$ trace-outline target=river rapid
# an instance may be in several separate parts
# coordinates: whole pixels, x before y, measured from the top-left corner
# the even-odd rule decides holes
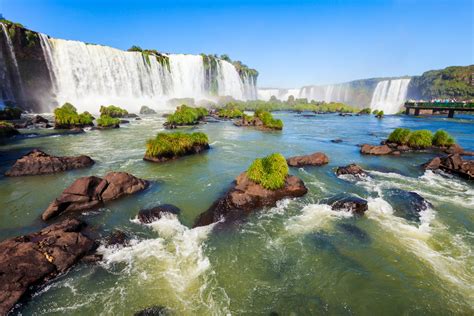
[[[96,130],[76,135],[64,135],[48,130],[0,146],[0,169],[1,175],[20,157],[35,147],[54,155],[88,155],[96,161],[94,167],[52,175],[11,178],[0,176],[0,240],[35,231],[45,226],[39,216],[50,202],[78,177],[90,175],[101,176],[110,171],[124,171],[153,182],[151,187],[141,193],[111,202],[104,208],[81,215],[91,229],[104,237],[117,228],[133,236],[129,246],[98,247],[104,259],[97,264],[81,263],[48,284],[15,312],[24,315],[129,315],[152,305],[166,306],[175,315],[267,315],[273,312],[283,315],[401,315],[425,315],[472,314],[474,310],[474,183],[454,177],[422,170],[420,165],[433,157],[434,153],[413,153],[400,156],[362,156],[357,145],[363,143],[379,144],[396,127],[436,130],[445,129],[467,150],[474,151],[474,118],[469,116],[452,119],[393,116],[377,119],[372,116],[303,115],[277,111],[274,116],[283,120],[286,127],[280,132],[266,132],[236,127],[230,122],[207,123],[184,131],[204,131],[209,137],[211,148],[207,153],[159,164],[142,161],[146,141],[162,130],[164,119],[159,115],[149,115],[113,130],[100,131]],[[313,153],[320,150],[329,156],[330,164],[320,167],[291,168],[289,172],[302,178],[310,191],[302,198],[280,201],[276,207],[259,211],[240,224],[224,229],[213,229],[213,225],[191,229],[194,220],[228,189],[236,176],[247,168],[254,159],[275,152],[288,156]],[[369,209],[363,217],[354,217],[350,213],[333,211],[324,201],[338,194],[355,195],[368,200]],[[135,218],[140,209],[163,203],[173,204],[181,209],[181,214],[166,216],[150,224],[140,224]],[[395,197],[402,190],[416,192],[432,204],[417,220],[407,216],[406,203]],[[350,163],[360,164],[370,175],[367,179],[337,178],[334,169]]]

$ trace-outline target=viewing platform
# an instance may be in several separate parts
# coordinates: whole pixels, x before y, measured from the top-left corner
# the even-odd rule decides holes
[[[434,114],[435,112],[446,113],[448,114],[448,118],[453,118],[456,111],[461,112],[474,112],[474,102],[468,102],[466,103],[462,102],[406,102],[404,106],[406,115],[410,115],[410,110],[413,109],[413,115],[418,116],[424,112],[427,114]],[[426,113],[430,111],[432,113]]]

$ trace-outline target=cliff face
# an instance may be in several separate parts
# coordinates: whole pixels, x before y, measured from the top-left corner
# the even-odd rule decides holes
[[[468,66],[454,66],[439,70],[434,70],[428,71],[419,76],[414,76],[409,85],[408,98],[413,99],[422,99],[426,100],[437,99],[450,99],[454,98],[460,100],[474,100],[474,65],[470,65]]]
[[[21,24],[13,23],[3,20],[0,39],[0,49],[6,65],[5,80],[1,88],[3,92],[5,103],[15,104],[27,110],[34,110],[43,108],[46,103],[52,102],[50,93],[52,84],[41,43],[39,33],[24,28]],[[11,89],[14,99],[10,97],[5,98],[8,89]]]

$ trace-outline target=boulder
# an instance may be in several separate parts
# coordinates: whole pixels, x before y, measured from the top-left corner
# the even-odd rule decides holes
[[[271,207],[275,206],[277,201],[285,198],[300,197],[306,194],[308,190],[302,180],[295,176],[287,176],[284,187],[276,190],[269,190],[254,182],[247,177],[247,173],[245,171],[236,178],[234,187],[229,190],[222,198],[218,200],[205,212],[199,215],[193,227],[208,225],[218,221],[223,218],[230,221],[239,219],[253,212],[258,209],[265,207]]]
[[[57,275],[66,271],[87,253],[94,249],[95,245],[94,241],[87,237],[81,232],[85,224],[75,219],[68,219],[49,226],[36,233],[4,240],[0,244],[0,315],[6,315],[20,299],[26,295],[31,286],[38,286],[51,279]]]
[[[143,223],[148,224],[153,222],[161,218],[163,214],[164,214],[168,213],[177,215],[180,213],[180,209],[173,205],[168,204],[164,204],[148,209],[144,209],[140,210],[137,217],[140,222]]]
[[[330,141],[333,143],[341,143],[344,141],[341,139],[334,139]]]
[[[13,125],[6,123],[4,123],[0,121],[0,140],[3,138],[9,138],[20,134],[20,133]]]
[[[445,149],[445,152],[449,154],[458,154],[462,155],[464,153],[464,149],[459,145],[458,144],[454,144]]]
[[[146,115],[156,114],[156,111],[146,106],[142,106],[140,109],[139,114]]]
[[[311,166],[320,166],[328,163],[329,161],[328,157],[323,153],[321,152],[317,152],[310,155],[297,156],[288,158],[287,162],[289,166],[298,167],[310,165]]]
[[[352,175],[356,177],[357,178],[362,178],[367,176],[367,172],[360,167],[359,165],[355,164],[349,164],[349,165],[337,168],[336,173],[337,176],[344,175]]]
[[[367,155],[387,155],[391,153],[392,151],[392,149],[387,145],[383,145],[375,146],[367,144],[363,144],[361,148],[361,153]]]
[[[127,233],[121,230],[114,230],[106,239],[106,245],[108,246],[127,245],[128,245],[130,237],[129,237]]]
[[[368,204],[366,200],[354,196],[350,196],[348,197],[338,198],[330,204],[332,209],[335,210],[342,210],[351,212],[357,215],[363,215],[368,209]]]
[[[134,316],[164,316],[171,315],[171,314],[170,310],[163,306],[151,306],[135,313]]]
[[[148,181],[137,178],[130,174],[123,172],[110,172],[103,178],[93,176],[83,177],[76,180],[67,188],[63,192],[59,197],[54,200],[42,214],[42,219],[46,221],[64,212],[77,211],[82,211],[94,209],[103,206],[105,202],[119,198],[125,195],[130,195],[145,189],[149,185]]]
[[[37,115],[32,119],[31,123],[32,122],[33,124],[48,123],[50,122],[45,118],[39,115]]]
[[[462,177],[470,180],[474,179],[474,160],[465,160],[458,154],[451,154],[445,157],[436,157],[422,166],[427,170],[440,170],[458,175]]]
[[[83,155],[75,157],[58,157],[49,155],[38,149],[35,149],[30,152],[16,161],[14,165],[4,174],[7,176],[18,176],[35,175],[48,174],[66,171],[69,170],[83,168],[92,166],[95,162],[90,157]]]
[[[384,194],[384,198],[393,206],[395,211],[395,215],[402,217],[408,220],[411,220],[419,222],[420,218],[420,212],[421,212],[432,206],[429,202],[422,197],[422,196],[415,192],[398,189],[388,189]]]

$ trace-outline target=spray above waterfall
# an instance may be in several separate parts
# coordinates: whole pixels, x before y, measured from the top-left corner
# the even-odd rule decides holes
[[[384,80],[379,82],[376,87],[371,100],[370,108],[384,111],[385,114],[394,114],[398,112],[405,101],[407,96],[408,87],[411,79],[394,79],[392,80]]]

